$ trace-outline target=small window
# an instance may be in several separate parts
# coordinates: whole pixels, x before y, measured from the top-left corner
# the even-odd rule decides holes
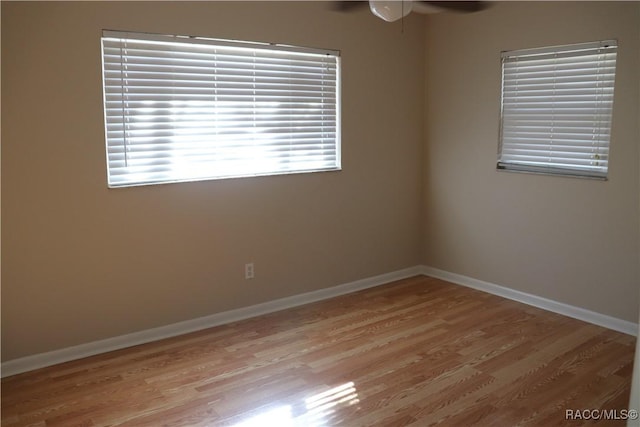
[[[104,31],[102,39],[103,78],[108,180],[109,187],[117,187],[187,181],[336,170],[340,170],[340,61],[339,52],[270,44],[207,39],[194,37],[170,36]]]
[[[617,43],[612,40],[599,42],[535,49],[502,52],[502,82],[501,127],[497,169],[607,179],[612,108],[613,104]]]

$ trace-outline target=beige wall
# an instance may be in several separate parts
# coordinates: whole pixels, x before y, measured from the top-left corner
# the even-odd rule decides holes
[[[635,409],[636,411],[640,411],[640,316],[639,314],[638,324],[639,326],[636,343],[636,348],[634,364],[632,376],[632,381],[629,404],[629,409]],[[640,422],[637,420],[628,420],[627,425],[629,427],[634,427]],[[638,111],[638,121],[640,124],[640,108]],[[640,48],[637,52],[639,62],[640,60]],[[640,291],[640,281],[639,279],[637,285]],[[638,96],[640,101],[640,88],[639,86]],[[638,262],[640,263],[640,252]],[[640,211],[639,213],[639,221],[640,219]],[[640,307],[640,300],[639,305]]]
[[[420,264],[420,213],[423,91],[424,81],[423,18],[413,15],[403,24],[386,24],[365,11],[340,15],[321,3],[122,2],[24,3],[2,2],[2,233],[2,359],[8,360],[189,319],[361,279]],[[343,172],[213,181],[109,190],[106,184],[100,58],[101,29],[116,29],[283,43],[342,50],[343,69]],[[256,279],[245,282],[242,269],[247,261],[255,262]]]
[[[638,106],[640,3],[507,3],[473,15],[410,16],[403,25],[383,23],[365,10],[343,16],[316,2],[196,3],[144,2],[2,3],[2,357],[5,361],[328,287],[422,263],[632,321],[638,318],[639,197]],[[265,41],[340,49],[343,63],[343,172],[228,180],[108,190],[106,186],[100,69],[100,33],[103,28]],[[501,50],[611,38],[620,39],[610,176],[607,182],[496,172]],[[243,280],[243,264],[253,260],[257,276],[252,282]]]
[[[440,15],[428,17],[426,25],[426,102],[424,192],[424,263],[431,266],[634,322],[638,320],[639,181],[639,94],[640,2],[508,2],[499,4],[481,14],[466,16]],[[498,138],[500,89],[500,51],[598,40],[612,38],[620,40],[615,94],[609,176],[607,182],[495,171]]]

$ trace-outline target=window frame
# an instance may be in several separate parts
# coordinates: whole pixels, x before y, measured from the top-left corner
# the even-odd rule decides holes
[[[505,51],[501,52],[501,80],[500,115],[497,170],[604,180],[608,179],[617,56],[617,40],[611,40]],[[526,125],[513,123],[530,121],[529,126],[533,127],[535,113],[525,113],[520,119],[512,118],[508,128],[514,140],[518,139],[527,141],[505,143],[505,94],[505,62],[530,63],[529,70],[533,70],[533,64],[541,70],[547,72],[548,79],[550,65],[540,65],[541,63],[555,64],[553,71],[553,95],[543,95],[540,73],[532,78],[533,71],[526,77],[538,80],[530,85],[539,89],[527,88],[529,98],[538,97],[537,103],[546,105],[549,110],[538,107],[537,113],[553,117],[545,121],[536,118],[535,127],[548,129],[549,144],[542,143],[541,131],[537,129],[538,135],[527,137]],[[597,71],[595,81],[578,82],[586,77],[580,75],[584,70],[571,71],[569,67],[582,67],[586,62],[575,58],[597,57],[599,54],[606,57],[589,61]],[[585,165],[586,160],[578,160],[580,156],[589,155],[587,137],[566,136],[570,132],[578,134],[592,130],[592,140],[598,139],[596,152],[592,141],[592,166]],[[528,156],[539,161],[512,160],[517,156],[505,155],[505,146],[512,150],[520,149],[521,156]],[[590,107],[597,113],[592,114],[599,119],[586,120],[587,113],[575,113],[583,106]],[[613,62],[612,76],[601,80],[598,73]],[[508,92],[512,103],[518,103],[520,99],[517,89],[510,88]],[[555,140],[563,140],[558,145],[568,153],[560,155],[553,154]],[[509,113],[522,112],[526,107],[509,107]],[[556,79],[561,80],[568,76],[572,80],[558,82],[558,92],[565,92],[556,96]],[[561,115],[570,113],[576,114],[569,119],[556,118],[555,114]],[[587,89],[576,89],[581,83],[596,95],[585,95]],[[606,85],[607,95],[600,95],[597,90],[604,94],[604,85],[600,86],[601,82]],[[578,107],[568,106],[577,103],[577,98],[582,105]],[[547,83],[545,89],[548,93],[551,83]],[[515,72],[508,77],[513,78],[519,75]],[[528,110],[534,110],[533,106],[527,104]],[[541,155],[545,147],[548,155]],[[526,145],[536,148],[525,149]],[[547,160],[547,164],[542,163],[543,158]],[[558,159],[563,159],[564,165]]]
[[[113,188],[260,176],[268,176],[341,170],[341,51],[279,44],[109,30],[103,30],[101,40],[102,80],[108,188]],[[119,66],[113,46],[126,40],[148,43],[168,63],[181,55],[198,55],[202,52],[213,52],[228,59],[223,74],[233,74],[226,81],[218,80],[222,62],[206,60],[217,65],[205,65],[197,71],[207,70],[215,75],[215,96],[207,92],[201,97],[210,105],[209,121],[195,120],[186,126],[206,127],[209,136],[202,136],[198,144],[205,153],[199,159],[188,136],[177,137],[176,129],[188,120],[172,111],[181,108],[170,104],[171,114],[161,123],[167,131],[162,143],[173,147],[190,146],[190,156],[175,154],[182,148],[165,150],[162,157],[152,157],[160,142],[147,142],[155,137],[147,137],[146,148],[140,148],[147,162],[157,161],[154,171],[147,174],[148,178],[120,178],[135,168],[127,164],[127,156],[133,144],[128,145],[125,127],[131,126],[127,117],[136,107],[129,107],[126,77],[120,77],[121,83],[115,84],[114,72],[129,73],[130,66],[120,48]],[[147,105],[157,99],[178,99],[187,107],[191,94],[183,95],[170,84],[181,77],[167,77],[172,71],[149,83],[161,94],[142,94]],[[218,126],[230,124],[219,119],[220,105],[227,106],[219,98],[231,99],[237,134],[218,135]],[[149,129],[148,133],[157,133],[156,103],[152,105],[149,121],[139,125]],[[245,94],[247,85],[245,77],[253,72],[253,102]],[[182,161],[180,172],[175,172],[174,155]],[[248,57],[253,58],[253,67],[245,65]],[[248,118],[249,105],[253,106],[252,118]],[[142,115],[138,112],[134,119],[143,122]],[[276,65],[264,63],[269,61],[279,61]],[[114,138],[116,128],[122,135]],[[221,154],[219,146],[229,149]],[[286,102],[276,97],[286,95]],[[269,101],[269,108],[261,108]],[[182,80],[174,86],[183,86]],[[193,90],[189,86],[185,93]]]

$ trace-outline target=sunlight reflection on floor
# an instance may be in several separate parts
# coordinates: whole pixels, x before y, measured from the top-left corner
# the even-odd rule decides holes
[[[232,427],[252,427],[275,426],[281,427],[304,426],[325,426],[337,409],[359,403],[358,395],[354,382],[349,382],[310,397],[304,400],[304,405],[300,404],[286,405],[267,410],[267,411],[235,425]],[[301,406],[298,411],[294,411],[299,406]]]

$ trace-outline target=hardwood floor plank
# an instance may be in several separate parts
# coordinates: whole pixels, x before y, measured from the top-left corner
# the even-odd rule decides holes
[[[312,426],[566,426],[588,425],[582,420],[565,420],[567,409],[626,410],[636,338],[430,277],[418,276],[375,288],[263,316],[9,377],[2,380],[2,426],[223,426],[246,427],[253,425]],[[623,426],[622,420],[599,421],[598,426]]]

